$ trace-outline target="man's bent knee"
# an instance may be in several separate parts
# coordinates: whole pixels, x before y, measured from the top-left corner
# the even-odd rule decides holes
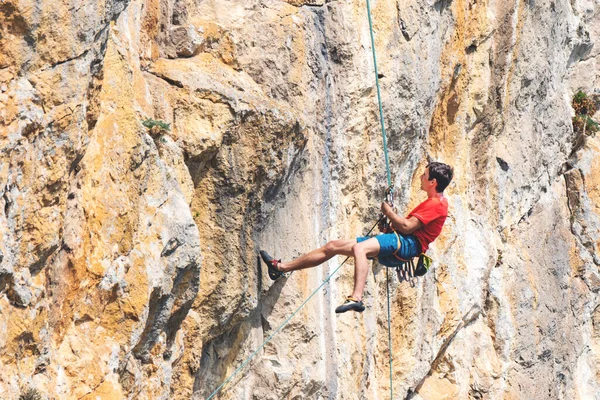
[[[365,248],[364,242],[362,242],[353,245],[351,250],[354,255],[361,255],[366,253]]]
[[[376,257],[379,252],[380,248],[379,242],[374,237],[356,244],[352,247],[352,253],[356,256],[362,256],[366,254],[369,257]]]

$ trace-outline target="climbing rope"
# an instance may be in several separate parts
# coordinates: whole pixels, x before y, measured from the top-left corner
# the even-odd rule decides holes
[[[266,344],[270,342],[272,338],[284,328],[288,323],[303,307],[326,283],[328,283],[333,276],[346,262],[351,257],[346,257],[342,263],[330,274],[325,279],[319,286],[278,328],[244,361],[221,385],[214,390],[206,400],[209,400],[215,396],[233,377],[247,365],[250,361]],[[366,234],[367,237],[381,221],[381,217]]]
[[[370,1],[366,0],[368,18],[372,52],[377,92],[377,96],[379,109],[379,116],[382,134],[384,152],[387,176],[388,191],[392,188],[391,176],[387,146],[387,138],[385,130],[385,125],[384,121],[378,70],[372,21],[371,12]],[[387,301],[388,323],[389,360],[390,388],[390,399],[393,399],[393,375],[392,371],[393,363],[393,350],[391,334],[391,320],[390,297],[389,289],[388,268],[386,268],[386,283]]]
[[[345,257],[347,258],[330,274],[326,278],[294,312],[234,371],[220,386],[215,389],[207,399],[208,400],[212,399],[216,394],[220,392],[227,383],[250,362],[250,361],[264,346],[270,342],[272,338],[284,328],[288,323],[303,307],[339,270],[345,264],[349,257]],[[384,152],[387,177],[388,190],[391,190],[392,184],[387,145],[387,139],[383,115],[383,111],[379,81],[373,29],[371,14],[370,1],[366,0],[372,51],[379,110],[379,116],[382,134]],[[389,356],[390,384],[390,398],[393,399],[393,377],[392,372],[393,354],[391,334],[391,315],[389,285],[389,277],[388,268],[386,268],[386,283],[387,301],[388,323]],[[367,237],[382,220],[381,217],[368,232]]]
[[[377,95],[379,110],[379,114],[380,122],[382,133],[383,144],[385,160],[387,176],[387,180],[388,188],[392,187],[390,167],[389,166],[389,160],[387,148],[387,138],[386,134],[384,121],[380,87],[379,82],[379,75],[377,66],[377,62],[374,38],[373,27],[372,23],[371,14],[370,1],[366,0],[367,10],[370,32],[371,43],[375,76],[376,85],[377,91]]]

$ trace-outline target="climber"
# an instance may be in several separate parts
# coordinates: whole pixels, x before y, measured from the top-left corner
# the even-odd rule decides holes
[[[260,250],[261,257],[268,267],[268,273],[271,279],[276,280],[286,272],[315,267],[337,255],[353,256],[355,259],[354,288],[352,295],[347,297],[344,303],[335,309],[336,313],[342,313],[351,310],[361,312],[365,309],[362,299],[368,273],[368,258],[377,258],[385,265],[392,266],[396,254],[403,259],[408,259],[416,256],[427,250],[430,243],[434,241],[440,234],[447,215],[448,203],[442,193],[453,178],[453,169],[444,163],[436,162],[430,162],[421,176],[421,189],[427,193],[428,198],[411,211],[406,218],[395,213],[387,202],[383,202],[381,206],[382,213],[388,218],[393,229],[397,233],[382,233],[373,237],[361,237],[350,240],[334,240],[319,248],[288,262],[283,262],[272,257],[266,251]]]

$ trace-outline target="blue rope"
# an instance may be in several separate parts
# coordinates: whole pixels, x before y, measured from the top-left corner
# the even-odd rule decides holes
[[[392,186],[387,145],[387,138],[385,128],[380,88],[374,37],[371,13],[370,1],[366,0],[372,51],[376,85],[379,110],[379,115],[381,127],[385,160],[387,176],[388,189],[391,189]],[[393,350],[391,334],[391,319],[390,300],[389,287],[388,272],[386,267],[386,281],[387,301],[388,323],[389,358],[390,388],[390,399],[393,399]]]

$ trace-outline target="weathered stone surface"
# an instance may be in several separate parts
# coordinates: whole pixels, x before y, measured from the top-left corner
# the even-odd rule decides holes
[[[206,398],[291,315],[342,260],[271,282],[255,254],[261,247],[287,260],[337,237],[362,236],[375,221],[386,182],[366,11],[363,1],[96,0],[88,2],[4,0],[0,6],[0,398],[17,398],[29,387],[51,399]],[[412,0],[371,3],[393,181],[403,209],[421,202],[417,179],[428,157],[452,164],[457,177],[446,193],[452,209],[444,231],[430,249],[435,268],[413,288],[390,275],[392,319],[394,397],[422,399],[461,398],[598,398],[600,370],[600,143],[598,137],[573,133],[571,98],[579,90],[600,95],[600,6],[594,1],[489,2]],[[303,398],[366,399],[387,398],[389,391],[386,270],[375,263],[367,284],[365,314],[336,316],[332,310],[353,286],[350,261],[223,389],[219,398]],[[169,123],[169,130],[142,126],[148,118]]]

